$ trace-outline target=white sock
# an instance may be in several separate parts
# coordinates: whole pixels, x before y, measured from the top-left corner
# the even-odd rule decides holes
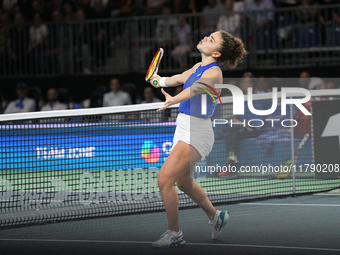
[[[211,224],[216,222],[217,218],[218,218],[219,212],[220,211],[216,210],[216,213],[213,220],[210,220],[209,223],[211,223]]]
[[[176,237],[180,236],[181,232],[180,234],[181,231],[179,230],[178,232],[174,231],[171,231],[172,235]]]

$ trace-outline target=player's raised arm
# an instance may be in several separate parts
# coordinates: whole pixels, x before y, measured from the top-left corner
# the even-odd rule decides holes
[[[157,85],[153,85],[157,88],[162,87],[172,87],[181,85],[185,83],[185,82],[190,76],[193,72],[193,71],[197,69],[197,67],[202,63],[197,63],[191,68],[187,70],[180,74],[174,75],[170,77],[162,77],[158,75],[154,75],[150,80],[150,83],[153,84],[153,80],[157,80]]]
[[[157,111],[161,111],[172,105],[183,102],[195,96],[203,93],[207,93],[207,91],[211,91],[211,93],[217,92],[218,93],[220,92],[220,88],[214,91],[213,92],[215,84],[221,84],[223,80],[222,72],[220,68],[212,68],[206,71],[205,71],[201,78],[195,82],[192,86],[187,88],[177,95],[173,97],[171,96],[162,89],[162,92],[165,97],[165,102],[163,106]],[[174,76],[167,79],[169,79],[177,76]]]

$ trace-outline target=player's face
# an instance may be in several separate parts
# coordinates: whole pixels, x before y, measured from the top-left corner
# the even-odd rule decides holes
[[[222,36],[220,32],[215,32],[205,37],[198,43],[197,48],[200,52],[206,55],[215,57],[219,57],[220,55],[221,54],[217,51],[219,50],[222,44],[223,40]]]

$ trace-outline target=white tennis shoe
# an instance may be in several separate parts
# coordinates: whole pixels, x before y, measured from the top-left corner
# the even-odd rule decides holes
[[[163,233],[158,241],[152,243],[152,246],[158,248],[164,248],[177,247],[182,246],[186,244],[186,241],[184,240],[182,231],[180,231],[177,233],[173,231],[168,230],[164,233]]]
[[[229,219],[229,215],[228,211],[217,211],[214,220],[208,222],[211,227],[212,229],[212,239],[215,240],[219,238],[223,229],[227,223],[228,219]]]

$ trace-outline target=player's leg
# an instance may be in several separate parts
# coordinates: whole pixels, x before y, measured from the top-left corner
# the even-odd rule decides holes
[[[168,229],[161,237],[158,241],[151,244],[155,247],[161,247],[163,248],[175,246],[181,246],[185,244],[182,233],[179,229],[178,213],[179,207],[179,197],[174,185],[177,180],[181,178],[186,172],[189,172],[190,164],[190,145],[187,144],[181,141],[179,141],[172,150],[171,152],[158,174],[158,184],[165,208],[168,220]]]
[[[229,214],[228,211],[220,211],[216,210],[208,198],[205,192],[201,186],[195,182],[190,173],[194,173],[196,165],[197,160],[192,164],[190,166],[190,171],[185,173],[177,182],[178,188],[184,192],[192,198],[205,212],[210,220],[209,223],[212,229],[212,239],[218,239],[229,218]],[[191,157],[195,159],[200,159],[201,157],[197,150],[191,147]]]
[[[216,213],[216,210],[208,198],[205,192],[201,186],[195,182],[193,178],[190,177],[190,173],[191,171],[195,171],[195,165],[194,163],[191,167],[190,172],[189,171],[178,180],[177,183],[178,188],[185,193],[204,210],[210,220],[213,220]]]
[[[181,178],[184,175],[189,172],[191,158],[190,155],[190,145],[187,144],[181,141],[180,140],[172,150],[169,156],[163,165],[158,175],[158,185],[162,196],[168,219],[168,229],[174,231],[178,231],[178,213],[179,201],[178,194],[174,186],[175,182]]]

